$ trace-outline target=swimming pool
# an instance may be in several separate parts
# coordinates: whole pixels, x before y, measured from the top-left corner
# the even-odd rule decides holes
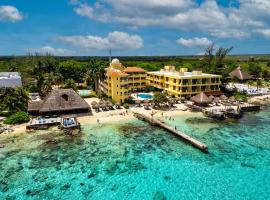
[[[92,90],[78,90],[79,95],[81,96],[85,96],[90,95],[91,91]]]
[[[137,98],[140,100],[152,100],[153,99],[153,95],[149,93],[139,93],[138,95],[137,93]]]

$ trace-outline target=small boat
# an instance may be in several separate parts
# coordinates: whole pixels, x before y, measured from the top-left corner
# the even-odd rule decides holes
[[[207,110],[203,110],[203,112],[204,116],[210,118],[220,120],[224,120],[226,118],[224,112],[223,112],[216,110],[209,111]]]

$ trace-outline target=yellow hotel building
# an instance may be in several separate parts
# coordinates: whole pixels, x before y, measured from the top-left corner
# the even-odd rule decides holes
[[[187,72],[187,68],[182,68],[177,71],[174,66],[165,66],[165,68],[160,70],[161,71],[149,72],[147,74],[147,80],[149,85],[166,91],[169,95],[179,97],[190,97],[201,92],[204,92],[209,95],[216,95],[220,94],[221,77],[220,75],[208,74],[203,73],[200,71]]]
[[[102,92],[106,94],[107,96],[112,98],[115,102],[123,103],[127,98],[129,98],[131,93],[134,92],[140,91],[144,89],[145,89],[147,80],[146,79],[147,75],[145,70],[141,68],[137,67],[129,67],[125,68],[120,62],[118,59],[113,59],[109,66],[106,70],[106,73],[105,78],[103,82],[101,82],[101,88]]]

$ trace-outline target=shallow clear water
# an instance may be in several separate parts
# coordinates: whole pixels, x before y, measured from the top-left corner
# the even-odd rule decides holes
[[[262,112],[246,114],[239,122],[230,122],[214,123],[203,118],[199,114],[164,119],[168,123],[209,145],[210,154],[205,154],[183,142],[178,138],[158,128],[152,127],[145,123],[137,120],[131,121],[126,121],[124,125],[119,123],[114,124],[96,125],[85,126],[81,137],[72,138],[64,135],[60,131],[42,132],[21,135],[17,138],[0,139],[0,143],[8,144],[5,149],[0,149],[0,199],[106,199],[212,199],[270,199],[270,108]]]

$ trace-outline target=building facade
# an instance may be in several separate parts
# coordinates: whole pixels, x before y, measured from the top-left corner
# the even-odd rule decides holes
[[[212,74],[206,74],[199,71],[188,72],[186,68],[182,68],[177,71],[174,66],[165,66],[165,68],[159,71],[151,72],[147,72],[147,80],[149,85],[160,89],[166,91],[169,95],[179,97],[190,97],[202,92],[210,95],[216,95],[220,94],[221,76]]]
[[[22,87],[22,83],[20,74],[17,72],[0,72],[0,88],[3,87],[7,88],[10,87],[14,88],[18,87]]]
[[[145,70],[141,68],[137,67],[129,67],[125,68],[120,62],[118,59],[113,59],[106,71],[105,80],[100,83],[102,92],[106,94],[107,96],[112,98],[115,102],[119,102],[122,103],[127,99],[129,98],[131,93],[141,91],[145,89],[147,80],[146,79],[147,75]]]

